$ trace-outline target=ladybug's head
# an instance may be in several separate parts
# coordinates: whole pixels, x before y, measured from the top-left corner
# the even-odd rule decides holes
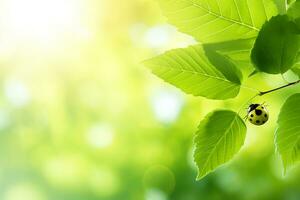
[[[257,108],[260,104],[252,104],[250,105],[249,105],[248,109],[248,113],[249,113]]]

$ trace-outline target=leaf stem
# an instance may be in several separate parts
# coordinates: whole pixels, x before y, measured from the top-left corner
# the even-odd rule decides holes
[[[297,81],[293,82],[292,82],[277,88],[272,89],[267,91],[259,92],[259,96],[263,96],[264,95],[278,90],[291,86],[295,85],[299,83],[300,83],[300,80]]]

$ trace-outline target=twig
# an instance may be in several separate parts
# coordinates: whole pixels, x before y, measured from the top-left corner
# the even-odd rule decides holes
[[[260,91],[259,96],[262,96],[269,93],[282,89],[290,86],[295,85],[299,83],[300,83],[300,80],[297,81],[293,82],[292,82],[283,86],[270,90],[261,92]]]

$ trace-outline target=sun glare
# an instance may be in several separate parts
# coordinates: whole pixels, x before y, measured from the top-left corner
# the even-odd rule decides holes
[[[37,45],[50,46],[57,43],[79,32],[83,32],[82,27],[83,10],[80,0],[5,0],[1,4],[2,9],[1,26],[2,31],[1,36],[1,40],[25,43],[34,43],[30,45]]]

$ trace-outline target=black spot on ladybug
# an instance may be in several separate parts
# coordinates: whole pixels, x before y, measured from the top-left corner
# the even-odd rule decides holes
[[[252,117],[253,117],[253,114],[249,115]]]
[[[249,120],[252,121],[252,119]]]
[[[256,115],[261,115],[263,113],[261,112],[263,111],[259,110],[256,109],[255,111]]]
[[[264,109],[263,105],[261,108]]]
[[[263,115],[266,117],[267,117],[267,114]]]
[[[262,121],[262,123],[265,123],[265,121]]]
[[[256,120],[257,125],[259,123],[261,122],[258,120]]]

